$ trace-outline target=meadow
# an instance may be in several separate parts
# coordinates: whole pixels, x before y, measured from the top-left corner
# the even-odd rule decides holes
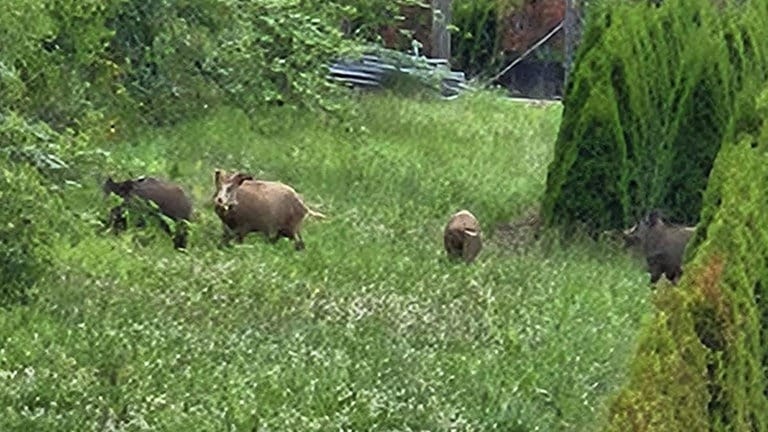
[[[247,117],[235,109],[216,110],[205,119],[163,129],[149,128],[122,139],[100,143],[122,169],[113,176],[158,175],[178,181],[193,195],[196,210],[188,251],[175,251],[167,237],[150,229],[130,231],[118,237],[98,232],[98,220],[109,210],[98,186],[108,173],[96,173],[67,195],[67,204],[81,219],[61,229],[81,229],[77,239],[56,242],[57,271],[34,288],[36,302],[0,313],[0,430],[326,431],[335,430],[588,431],[597,427],[604,402],[623,382],[638,328],[650,308],[647,274],[625,254],[585,240],[567,244],[546,238],[521,244],[505,241],[499,227],[535,208],[542,192],[561,116],[561,105],[531,106],[483,92],[450,101],[407,100],[391,96],[361,97],[358,116],[343,126],[306,113],[276,108]],[[210,205],[214,168],[243,170],[291,184],[327,220],[307,220],[303,233],[307,250],[297,253],[286,239],[272,246],[254,234],[242,245],[220,247],[221,226]],[[472,266],[447,261],[442,248],[442,229],[451,213],[465,207],[478,216],[486,235],[485,248]]]

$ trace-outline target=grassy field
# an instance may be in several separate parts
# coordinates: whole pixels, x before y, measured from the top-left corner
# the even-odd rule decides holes
[[[233,111],[214,112],[207,120],[168,129],[144,131],[129,142],[110,142],[108,149],[125,170],[116,176],[155,174],[179,180],[193,195],[197,207],[188,252],[174,252],[169,239],[144,230],[116,237],[100,235],[83,221],[65,229],[86,229],[79,242],[59,242],[56,252],[61,270],[37,289],[38,302],[0,313],[0,430],[71,431],[100,430],[224,431],[439,430],[568,431],[592,430],[598,421],[602,402],[621,384],[639,323],[649,308],[647,277],[629,258],[589,244],[562,245],[544,240],[521,249],[505,247],[495,224],[513,220],[535,205],[542,190],[560,118],[560,106],[530,107],[486,94],[452,101],[417,102],[385,97],[363,98],[360,117],[349,127],[336,126],[306,114],[276,111],[258,114],[255,129],[243,115]],[[215,167],[245,170],[292,184],[313,207],[329,217],[305,223],[306,251],[296,253],[287,239],[271,246],[256,235],[231,248],[219,247],[220,225],[209,204]],[[449,214],[464,207],[477,214],[487,233],[486,247],[474,265],[451,264],[443,257],[441,232]],[[105,215],[96,176],[67,198],[86,222]]]

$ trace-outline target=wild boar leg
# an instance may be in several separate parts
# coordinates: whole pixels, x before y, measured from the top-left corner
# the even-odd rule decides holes
[[[124,203],[116,206],[111,209],[108,221],[108,225],[111,229],[114,234],[117,234],[123,231],[127,228],[127,221],[124,214]]]
[[[664,259],[663,255],[657,255],[648,256],[646,261],[648,270],[651,276],[650,284],[655,284],[661,277],[664,273],[665,268],[664,263]]]
[[[187,231],[186,224],[182,221],[178,221],[176,227],[176,231],[173,240],[174,247],[178,249],[186,249],[187,243]]]
[[[295,250],[300,251],[305,249],[305,245],[302,236],[298,232],[293,234],[292,238],[293,238]]]
[[[232,231],[226,224],[222,224],[222,240],[221,242],[223,246],[228,246],[234,235]]]
[[[244,242],[244,238],[247,233],[238,231],[238,232],[235,233],[235,237],[236,241],[238,244],[242,244]]]
[[[673,270],[668,270],[666,273],[666,277],[671,281],[673,285],[677,285],[682,275],[682,269],[671,269]]]

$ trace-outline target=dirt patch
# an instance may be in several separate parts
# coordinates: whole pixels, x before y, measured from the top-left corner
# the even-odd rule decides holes
[[[493,241],[505,249],[518,250],[529,246],[535,242],[541,225],[540,213],[538,208],[531,208],[522,213],[519,217],[509,222],[496,225]]]

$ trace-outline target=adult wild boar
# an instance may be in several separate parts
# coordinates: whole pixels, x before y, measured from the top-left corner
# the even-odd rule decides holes
[[[461,210],[452,215],[444,230],[444,247],[449,258],[456,259],[462,259],[467,263],[471,263],[477,256],[482,248],[482,234],[479,222],[473,214],[467,210]]]
[[[251,232],[260,232],[273,244],[283,237],[293,240],[295,250],[303,250],[305,246],[300,230],[306,215],[322,218],[326,216],[309,208],[298,193],[290,186],[278,181],[255,180],[250,174],[240,172],[230,173],[217,169],[215,173],[215,181],[214,208],[224,227],[224,244],[228,243],[234,234],[238,243],[242,243],[245,235]]]
[[[676,285],[683,273],[682,266],[683,256],[688,242],[695,232],[695,227],[676,226],[665,223],[659,211],[651,211],[646,217],[634,226],[623,232],[625,247],[639,249],[646,259],[651,284],[655,284],[663,274],[671,282]]]
[[[176,230],[175,235],[166,222],[159,218],[160,225],[163,230],[170,234],[174,234],[174,246],[178,248],[185,248],[187,241],[187,232],[182,221],[190,222],[192,214],[192,203],[190,198],[180,186],[169,181],[152,177],[141,177],[120,182],[115,182],[110,176],[101,186],[106,196],[112,193],[124,199],[122,203],[110,211],[110,219],[112,224],[125,228],[125,219],[122,211],[129,203],[137,198],[153,202],[162,214],[176,222]]]

